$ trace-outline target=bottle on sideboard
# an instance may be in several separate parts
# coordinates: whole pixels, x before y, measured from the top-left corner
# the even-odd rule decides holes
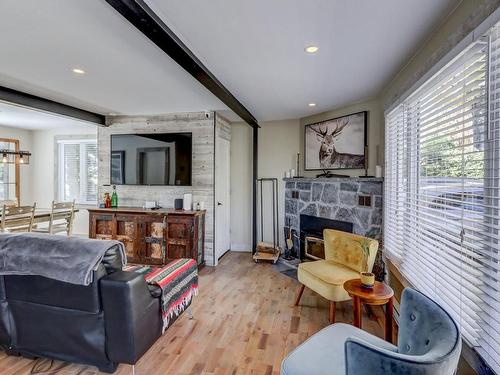
[[[106,208],[110,208],[111,206],[111,198],[109,194],[109,193],[106,192],[104,195],[104,207]]]
[[[113,191],[111,197],[111,207],[114,208],[118,207],[118,196],[116,192],[116,185],[113,185]]]

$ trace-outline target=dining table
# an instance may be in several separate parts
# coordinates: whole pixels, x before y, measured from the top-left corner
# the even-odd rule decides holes
[[[40,208],[42,209],[35,209],[35,212],[33,218],[33,226],[34,226],[41,223],[48,222],[50,221],[51,211],[51,209],[46,209]],[[15,226],[15,217],[11,217],[7,219],[7,223],[11,220]],[[78,212],[79,210],[78,209],[74,209],[74,213]],[[0,224],[1,222],[1,215],[0,217]],[[7,226],[8,228],[8,223]]]

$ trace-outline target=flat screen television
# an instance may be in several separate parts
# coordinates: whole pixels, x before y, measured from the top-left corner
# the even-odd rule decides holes
[[[153,133],[149,134],[123,134],[111,135],[111,152],[110,183],[117,185],[161,185],[190,186],[192,177],[192,133]]]

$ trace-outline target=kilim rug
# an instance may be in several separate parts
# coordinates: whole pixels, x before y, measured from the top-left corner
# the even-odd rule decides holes
[[[192,299],[198,292],[198,281],[197,264],[194,259],[175,259],[163,267],[144,265],[128,265],[123,268],[124,271],[132,271],[142,274],[147,283],[160,287],[162,291],[161,298],[162,315],[163,323],[163,332],[168,328],[171,322],[176,320],[189,305]]]

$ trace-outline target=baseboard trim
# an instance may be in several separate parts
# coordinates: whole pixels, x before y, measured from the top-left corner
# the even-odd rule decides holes
[[[250,252],[251,254],[251,250],[252,246],[249,244],[241,244],[231,243],[231,251],[238,252]]]

